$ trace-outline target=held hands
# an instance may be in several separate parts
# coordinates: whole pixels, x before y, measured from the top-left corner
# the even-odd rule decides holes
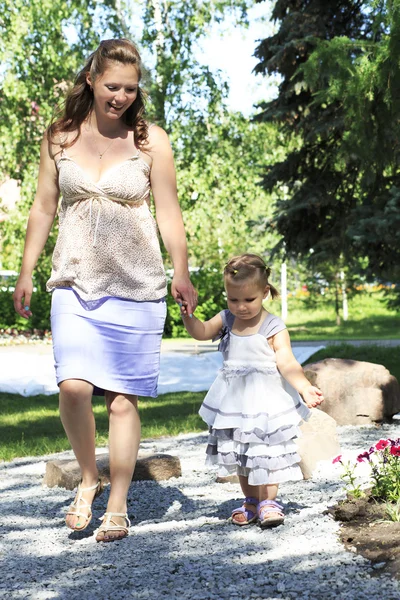
[[[13,294],[14,307],[16,312],[23,317],[27,319],[31,317],[32,313],[30,310],[30,305],[33,288],[32,279],[28,276],[20,276],[16,284],[15,290]]]
[[[323,402],[324,398],[321,391],[316,387],[311,384],[307,385],[299,392],[303,398],[305,403],[306,403],[307,407],[312,408],[317,406]]]
[[[174,275],[171,285],[171,293],[175,300],[180,306],[182,315],[192,315],[197,307],[198,297],[197,291],[192,284],[188,276],[186,277],[179,277]]]

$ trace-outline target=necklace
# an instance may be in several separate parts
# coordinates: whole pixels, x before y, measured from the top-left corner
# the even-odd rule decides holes
[[[109,149],[115,141],[116,138],[113,139],[103,152],[100,152],[96,141],[95,135],[94,135],[92,127],[90,125],[90,129],[93,139],[97,152],[99,155],[99,159],[101,160],[103,156]]]

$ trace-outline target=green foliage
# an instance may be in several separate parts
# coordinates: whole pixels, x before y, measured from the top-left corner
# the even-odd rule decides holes
[[[204,35],[211,24],[222,20],[228,11],[236,16],[238,22],[245,24],[247,9],[253,4],[253,0],[242,0],[235,2],[231,0],[207,0],[200,3],[195,0],[173,0],[167,3],[159,0],[147,0],[144,4],[143,18],[144,26],[142,41],[143,47],[149,49],[156,58],[154,79],[151,83],[150,93],[155,121],[170,132],[175,120],[185,121],[185,111],[189,106],[191,112],[195,114],[197,119],[203,118],[205,114],[213,114],[222,97],[226,94],[226,86],[218,84],[208,67],[196,60],[194,51],[197,43]]]
[[[345,483],[347,492],[355,497],[361,497],[363,493],[359,485],[355,483],[357,478],[355,471],[358,463],[367,462],[370,468],[370,476],[369,483],[371,487],[371,496],[377,500],[390,503],[398,503],[400,500],[400,438],[396,440],[388,439],[381,439],[366,451],[359,454],[357,458],[357,462],[353,464],[349,461],[344,463],[341,456],[337,457],[333,462],[340,462],[343,467],[343,472],[341,476]]]
[[[216,285],[213,268],[221,274],[223,265],[230,256],[245,251],[256,251],[268,257],[270,247],[276,243],[276,235],[264,233],[253,221],[255,215],[270,216],[271,196],[260,187],[260,165],[284,157],[284,148],[275,149],[278,143],[275,125],[248,123],[242,115],[229,113],[225,104],[227,85],[196,59],[195,48],[212,23],[221,21],[228,12],[240,24],[246,23],[246,12],[254,1],[209,0],[199,3],[194,1],[165,3],[151,0],[136,5],[143,15],[144,29],[140,46],[155,57],[154,76],[146,75],[146,82],[149,92],[149,119],[157,122],[169,131],[176,158],[179,193],[188,237],[191,265],[201,268],[202,275],[197,283],[201,299],[200,313],[209,317],[222,303],[215,300],[214,289],[222,290],[222,276]],[[19,0],[16,6],[8,0],[0,0],[6,19],[0,23],[5,38],[11,37],[11,42],[0,46],[0,56],[5,66],[3,74],[3,100],[1,104],[0,137],[5,151],[0,158],[0,178],[13,177],[21,184],[22,199],[16,212],[0,226],[3,268],[19,268],[28,212],[35,193],[40,141],[53,113],[56,104],[61,103],[75,73],[106,31],[108,35],[130,35],[127,23],[132,16],[124,3],[71,0],[60,2]],[[51,266],[51,257],[58,231],[57,221],[35,271],[36,284],[43,295]],[[166,333],[175,336],[184,332],[176,306],[170,297]],[[45,295],[28,324],[44,328],[49,300]],[[10,326],[16,324],[15,319],[8,318]]]
[[[179,142],[187,133],[178,123],[173,129],[172,139],[176,146],[176,155],[179,194],[183,211],[192,264],[207,269],[215,268],[222,274],[222,267],[231,256],[247,251],[261,253],[268,258],[270,248],[277,242],[273,234],[259,231],[253,222],[254,214],[262,213],[266,217],[270,213],[271,197],[260,187],[260,162],[270,162],[275,155],[276,129],[271,125],[250,123],[240,114],[230,114],[225,112],[219,118],[207,123],[193,123],[191,141],[180,149]],[[209,292],[213,282],[206,283]]]
[[[388,503],[386,507],[386,513],[390,521],[396,522],[400,522],[400,500],[399,500],[394,504]]]
[[[400,453],[400,446],[393,446],[392,446],[379,451],[375,450],[374,454],[375,460],[371,466],[373,486],[371,492],[373,496],[380,500],[391,502],[398,502],[400,499],[400,454],[391,454],[392,450]],[[398,445],[400,440],[397,440]]]
[[[356,482],[358,478],[355,473],[356,467],[351,461],[343,461],[341,455],[333,459],[333,463],[339,462],[342,466],[342,471],[340,477],[343,482],[344,486],[344,490],[346,494],[354,498],[361,498],[365,496],[365,492],[361,489],[361,484]]]
[[[149,81],[152,117],[169,132],[175,155],[179,195],[187,234],[191,265],[203,269],[204,274],[210,274],[214,268],[221,272],[224,264],[231,255],[251,250],[266,253],[273,237],[255,230],[251,221],[255,214],[269,214],[270,197],[260,186],[260,163],[271,161],[275,154],[276,130],[273,126],[250,123],[240,114],[231,114],[225,106],[227,87],[218,75],[212,74],[206,65],[202,65],[195,57],[194,49],[213,21],[219,21],[227,11],[241,23],[246,22],[246,10],[253,2],[210,1],[201,3],[191,1],[183,3],[179,2],[163,3],[157,1],[145,3],[143,46],[151,51],[156,57],[153,81]],[[179,316],[171,301],[171,314],[167,323],[167,336],[183,332]],[[212,294],[213,280],[204,275],[200,292]]]
[[[0,157],[0,182],[12,177],[17,180],[21,189],[21,200],[15,213],[10,215],[10,219],[0,224],[0,237],[2,245],[2,262],[4,268],[18,268],[21,258],[28,212],[35,193],[41,140],[54,112],[56,105],[62,103],[65,92],[84,59],[98,43],[104,31],[119,32],[117,15],[113,7],[114,2],[107,0],[100,5],[96,0],[16,0],[0,0],[0,58],[2,69],[0,77],[2,90],[0,108],[0,141],[2,149]],[[51,253],[57,229],[56,227],[39,261],[37,275],[43,290],[43,283],[48,276]],[[76,34],[76,41],[68,41],[72,31]]]
[[[282,77],[278,99],[262,105],[258,119],[279,124],[287,138],[296,142],[295,148],[282,160],[264,171],[263,185],[268,190],[275,190],[278,198],[272,224],[283,238],[286,252],[306,258],[313,269],[318,271],[325,263],[336,264],[343,260],[350,274],[362,273],[370,278],[399,281],[400,235],[399,153],[397,141],[399,137],[400,41],[400,16],[399,3],[390,1],[311,1],[281,0],[276,3],[273,18],[280,21],[280,28],[276,35],[262,41],[256,51],[260,62],[256,69],[260,73],[279,73]],[[357,257],[367,257],[366,263],[360,263]]]
[[[16,328],[20,330],[23,330],[27,322],[15,312],[13,304],[12,296],[12,292],[8,291],[4,291],[0,290],[0,329]]]
[[[198,291],[199,295],[199,305],[196,311],[196,316],[202,320],[208,320],[222,310],[226,308],[226,299],[224,294],[223,279],[221,271],[214,269],[203,268],[193,272],[191,275],[191,281]],[[174,338],[179,337],[189,337],[183,324],[180,314],[180,308],[169,294],[168,299],[168,311],[165,329],[165,336]]]

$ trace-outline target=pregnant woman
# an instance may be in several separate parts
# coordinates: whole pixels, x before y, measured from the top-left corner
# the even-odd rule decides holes
[[[24,317],[29,319],[33,271],[48,237],[57,211],[60,193],[62,198],[59,214],[59,233],[53,256],[52,273],[47,285],[52,294],[51,320],[56,374],[60,392],[60,415],[65,430],[81,469],[82,479],[66,517],[67,526],[76,531],[86,529],[92,517],[91,504],[101,490],[95,459],[95,424],[91,402],[93,393],[104,393],[109,416],[109,445],[111,488],[107,508],[96,537],[97,541],[114,541],[128,535],[127,496],[136,461],[140,438],[140,422],[137,405],[138,395],[156,397],[161,339],[165,320],[167,287],[158,237],[158,229],[174,266],[171,292],[176,301],[188,303],[188,310],[194,311],[198,297],[189,279],[185,230],[177,197],[173,155],[167,135],[160,127],[148,124],[144,117],[143,93],[140,87],[141,63],[137,49],[128,39],[104,40],[79,73],[66,99],[64,111],[50,126],[42,142],[37,192],[30,213],[21,270],[14,294],[15,310]],[[150,208],[150,189],[154,200],[155,220]]]

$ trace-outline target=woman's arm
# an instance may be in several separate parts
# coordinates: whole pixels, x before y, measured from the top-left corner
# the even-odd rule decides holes
[[[41,253],[47,240],[56,214],[59,197],[58,175],[46,133],[41,145],[39,172],[37,189],[34,201],[31,208],[28,221],[24,250],[20,274],[13,295],[15,311],[26,319],[31,315],[30,310],[24,307],[29,307],[33,288],[32,281],[32,274]]]
[[[223,324],[222,318],[220,314],[217,314],[209,320],[204,322],[194,316],[190,317],[187,315],[182,315],[183,322],[185,327],[188,332],[194,339],[202,341],[213,339],[222,330]]]
[[[174,269],[174,274],[170,292],[178,303],[186,302],[188,315],[193,313],[197,305],[197,293],[190,281],[189,275],[186,236],[183,221],[177,195],[176,177],[172,149],[167,135],[164,130],[157,126],[152,126],[149,132],[149,154],[152,159],[150,180],[155,204],[157,224],[165,246],[171,258]]]
[[[282,375],[302,396],[308,407],[314,407],[320,404],[323,400],[323,396],[320,390],[316,387],[311,385],[305,376],[302,368],[294,356],[291,348],[289,335],[286,329],[276,334],[272,339],[273,347],[276,354],[277,366]]]

